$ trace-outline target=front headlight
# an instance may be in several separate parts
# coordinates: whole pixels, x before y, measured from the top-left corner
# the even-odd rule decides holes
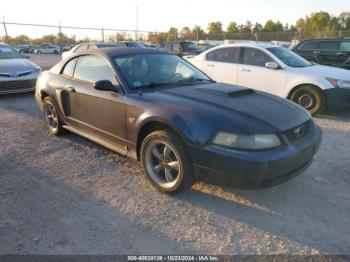
[[[342,80],[330,78],[327,78],[327,79],[334,87],[343,88],[350,88],[350,81],[346,80]]]
[[[279,138],[274,134],[266,134],[244,135],[238,135],[230,133],[220,132],[214,137],[213,142],[215,144],[221,146],[229,147],[237,149],[254,150],[260,150],[273,148],[281,145]]]

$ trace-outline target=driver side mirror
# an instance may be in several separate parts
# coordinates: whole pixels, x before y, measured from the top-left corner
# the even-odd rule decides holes
[[[266,68],[276,70],[280,68],[278,64],[275,62],[267,62],[265,65]]]
[[[111,82],[112,81],[106,80],[101,80],[96,82],[95,81],[94,87],[96,90],[107,91],[111,91],[119,93],[120,89]]]

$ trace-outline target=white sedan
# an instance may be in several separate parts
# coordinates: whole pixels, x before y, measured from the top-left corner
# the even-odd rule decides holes
[[[221,82],[240,85],[274,94],[291,100],[305,108],[312,114],[321,113],[325,108],[344,107],[350,107],[350,71],[348,70],[318,65],[307,61],[298,55],[287,49],[269,44],[257,44],[242,43],[220,46],[209,50],[195,57],[187,57],[188,61],[195,65],[216,81]]]

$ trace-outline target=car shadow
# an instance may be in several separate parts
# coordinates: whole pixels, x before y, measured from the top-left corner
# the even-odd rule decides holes
[[[13,161],[13,157],[5,155],[0,155],[0,166],[1,170],[0,181],[2,188],[0,196],[0,206],[1,210],[0,221],[0,253],[3,254],[80,255],[90,254],[94,255],[131,254],[135,255],[174,254],[194,254],[198,252],[188,246],[181,245],[163,233],[145,225],[136,222],[118,210],[108,205],[104,200],[98,199],[91,194],[81,189],[74,187],[55,178],[45,172],[45,168],[32,167],[19,162]]]

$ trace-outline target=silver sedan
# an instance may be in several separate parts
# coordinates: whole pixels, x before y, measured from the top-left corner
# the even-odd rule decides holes
[[[41,68],[35,64],[26,59],[17,51],[9,45],[0,43],[0,94],[16,93],[33,91],[35,88],[36,80],[41,70]]]

